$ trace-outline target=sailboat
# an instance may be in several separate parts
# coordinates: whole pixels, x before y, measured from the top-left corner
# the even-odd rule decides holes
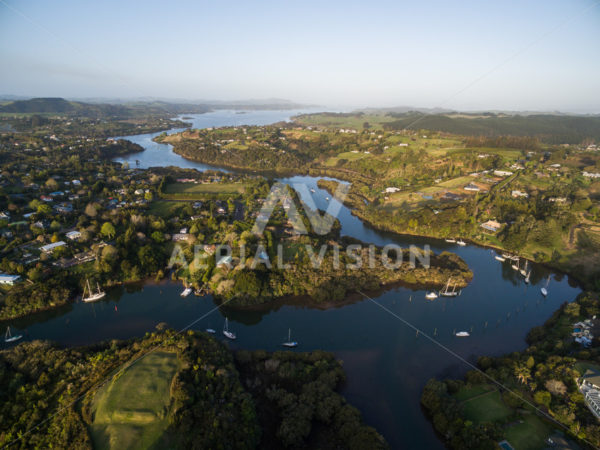
[[[103,298],[106,294],[105,292],[101,290],[99,285],[97,282],[97,292],[93,293],[90,286],[89,279],[87,279],[86,286],[84,286],[84,290],[82,296],[82,301],[85,302],[93,302]],[[87,298],[86,295],[86,287],[87,289]]]
[[[520,261],[517,257],[516,262],[516,264],[512,264],[511,266],[513,270],[518,271],[520,271],[520,267],[519,265]]]
[[[225,321],[223,333],[226,337],[232,340],[235,340],[236,338],[236,334],[228,330],[228,318],[226,318]]]
[[[551,276],[549,274],[546,283],[546,285],[540,289],[543,296],[546,297],[548,294],[548,290],[547,290],[550,280]]]
[[[437,298],[438,298],[438,294],[436,292],[432,291],[426,293],[425,298],[429,300],[433,300]]]
[[[20,335],[17,335],[13,336],[10,330],[10,326],[8,326],[6,332],[5,337],[5,341],[6,343],[10,343],[15,342],[19,340],[24,336]]]
[[[181,297],[185,297],[189,296],[192,292],[192,288],[190,287],[186,287],[180,294]]]
[[[291,341],[291,329],[288,329],[288,338],[287,342],[282,343],[283,346],[292,348],[298,346],[298,342],[294,341]]]
[[[528,272],[528,261],[526,261],[524,268],[519,270],[519,271],[522,276],[526,277]]]
[[[456,244],[460,246],[466,246],[466,243],[461,239],[460,239],[456,241]]]
[[[460,291],[458,293],[456,290],[456,283],[453,284],[452,290],[449,289],[450,285],[451,278],[449,278],[449,279],[444,289],[445,290],[440,291],[439,294],[440,296],[449,297],[455,297],[459,295]]]
[[[527,285],[528,283],[529,285],[530,281],[531,270],[529,270],[526,275],[525,280],[524,280]]]

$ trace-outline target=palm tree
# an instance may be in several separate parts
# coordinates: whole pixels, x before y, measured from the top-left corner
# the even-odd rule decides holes
[[[519,381],[523,384],[527,384],[531,377],[530,369],[523,365],[519,365],[515,367],[515,375]]]

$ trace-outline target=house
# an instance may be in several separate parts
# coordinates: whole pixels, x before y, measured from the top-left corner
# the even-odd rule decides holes
[[[221,257],[216,264],[217,267],[221,266],[225,266],[230,267],[232,261],[232,257],[230,255],[226,255],[226,256]]]
[[[600,419],[600,374],[591,370],[589,368],[581,378],[579,385],[579,390],[583,393],[585,402],[591,412],[595,415],[597,419]]]
[[[502,224],[494,220],[488,220],[488,221],[481,224],[479,226],[489,231],[496,232],[501,228]]]
[[[584,177],[593,178],[600,178],[600,173],[593,173],[585,171],[584,170],[582,174]]]
[[[444,199],[449,200],[456,200],[454,201],[462,200],[462,196],[461,195],[450,192],[446,192],[443,197]]]
[[[81,238],[81,232],[76,230],[74,230],[66,233],[66,237],[70,239],[71,240],[77,240]]]
[[[476,185],[472,183],[468,183],[464,188],[464,190],[478,192],[480,191],[480,188]]]
[[[387,193],[394,193],[399,191],[402,189],[395,187],[387,187],[384,192]]]
[[[185,241],[189,240],[192,236],[188,234],[180,233],[176,233],[172,235],[172,240],[175,241]]]
[[[17,282],[19,281],[20,277],[19,275],[1,274],[0,275],[0,284],[13,285]]]
[[[502,177],[510,176],[513,175],[513,172],[509,171],[499,170],[494,170],[494,175]]]
[[[40,198],[42,201],[47,202],[53,202],[53,199],[50,197],[45,195],[41,195]]]
[[[57,248],[62,247],[67,245],[66,242],[62,241],[57,242],[45,245],[41,247],[40,248],[41,251],[45,253],[51,253]]]
[[[6,212],[0,212],[0,219],[4,219],[9,220],[10,218],[10,214]]]
[[[514,198],[521,197],[525,198],[529,198],[529,194],[525,192],[523,192],[519,190],[512,190],[511,195]]]
[[[73,207],[71,204],[67,203],[62,203],[60,204],[55,206],[56,211],[57,211],[64,214],[73,212]]]

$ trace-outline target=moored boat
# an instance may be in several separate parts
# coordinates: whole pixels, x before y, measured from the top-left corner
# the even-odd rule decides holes
[[[181,292],[180,296],[182,297],[186,297],[192,293],[192,288],[188,287],[187,287]]]
[[[470,335],[470,333],[466,331],[460,331],[455,333],[455,336],[460,337],[469,337]]]
[[[283,346],[291,348],[298,346],[298,342],[296,341],[291,341],[291,329],[288,329],[288,338],[287,342],[282,343],[282,347]]]
[[[86,286],[84,286],[84,291],[82,295],[82,301],[85,302],[93,302],[103,298],[106,294],[105,292],[101,290],[99,285],[97,282],[97,290],[96,292],[92,292],[89,281],[89,279],[87,279],[86,284]],[[86,294],[86,287],[87,289],[87,297]]]
[[[438,298],[438,294],[435,292],[431,291],[426,293],[425,298],[429,300],[433,300],[437,298]]]
[[[228,318],[226,318],[225,321],[223,333],[226,337],[232,340],[234,340],[237,338],[236,334],[230,331],[229,332],[228,323]]]
[[[10,326],[8,326],[5,335],[5,343],[10,343],[15,342],[19,340],[24,336],[21,335],[15,335],[13,336],[10,329]]]

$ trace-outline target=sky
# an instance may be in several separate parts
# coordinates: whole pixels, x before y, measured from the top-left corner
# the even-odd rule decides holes
[[[411,106],[448,108],[459,110],[525,110],[600,113],[600,0],[409,1],[242,1],[136,1],[0,0],[0,95],[51,96],[70,98],[130,98],[151,97],[193,100],[229,100],[277,98],[338,108]]]

